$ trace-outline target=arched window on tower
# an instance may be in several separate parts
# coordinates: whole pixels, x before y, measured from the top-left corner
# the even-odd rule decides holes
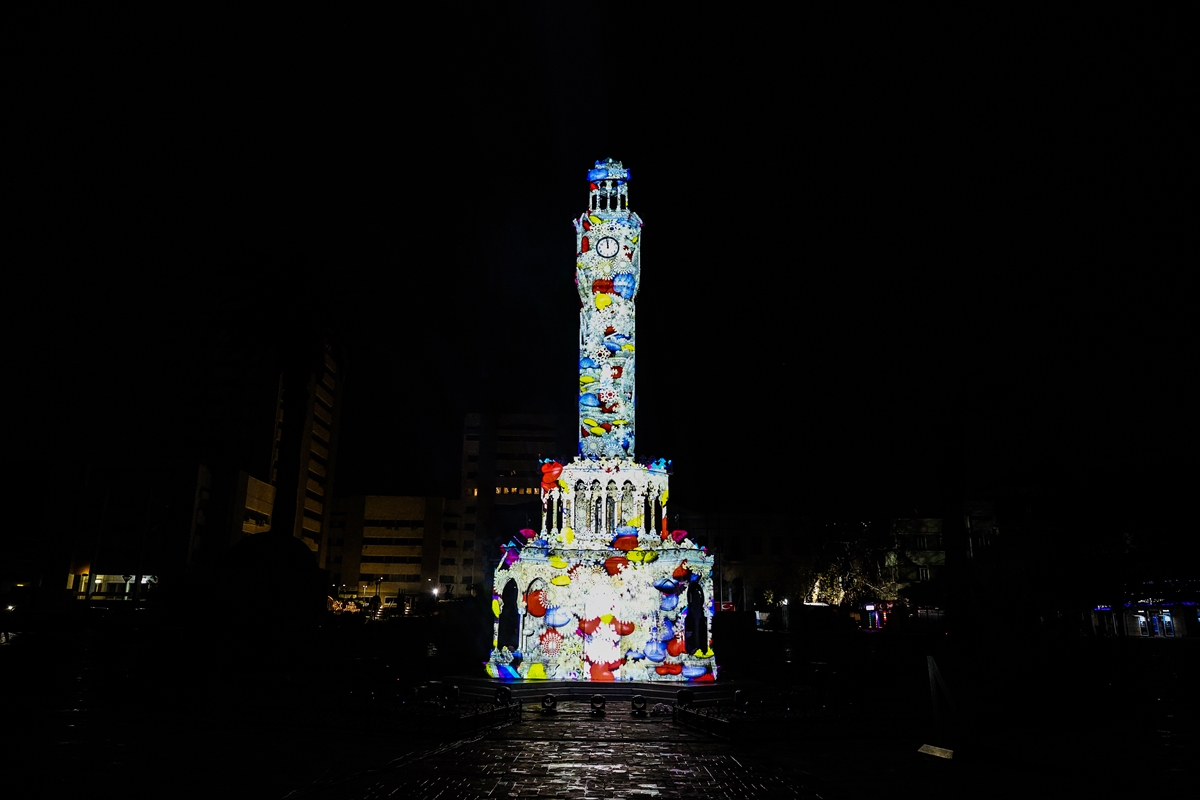
[[[617,487],[614,481],[610,481],[607,485],[605,496],[605,517],[606,523],[605,528],[608,535],[615,535],[615,529],[617,525]]]
[[[653,483],[648,483],[645,494],[642,497],[642,523],[641,527],[645,533],[649,533],[653,532],[653,504],[651,498],[655,492],[655,488]]]
[[[688,612],[685,623],[685,642],[688,653],[708,650],[708,621],[705,609],[705,597],[701,581],[695,580],[688,585],[687,594]]]
[[[502,607],[498,622],[497,641],[497,647],[507,647],[511,650],[518,650],[519,635],[518,588],[515,580],[510,579],[505,583],[501,599]]]
[[[557,518],[561,508],[561,499],[555,497],[553,492],[546,494],[545,509],[544,530],[551,531],[558,528]]]
[[[619,189],[616,185],[615,181],[609,180],[604,182],[604,187],[602,191],[605,197],[604,204],[605,210],[612,211],[617,211],[619,208]]]
[[[588,521],[587,510],[587,500],[584,481],[578,480],[575,485],[574,516],[573,514],[574,525],[581,530],[586,530]]]
[[[632,484],[626,480],[623,486],[620,502],[619,520],[619,524],[623,525],[627,525],[630,519],[637,515],[635,513],[634,494]]]
[[[592,513],[590,519],[590,530],[597,534],[601,533],[604,529],[603,504],[603,498],[599,481],[593,481],[590,487],[590,496]]]

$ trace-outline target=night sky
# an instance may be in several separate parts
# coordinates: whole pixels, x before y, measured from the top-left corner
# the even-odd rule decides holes
[[[1131,19],[863,13],[827,18],[758,10],[705,18],[676,7],[653,18],[606,4],[544,4],[482,18],[467,6],[398,16],[44,17],[20,29],[9,155],[9,296],[19,448],[38,469],[83,462],[97,449],[152,460],[172,448],[173,375],[195,330],[250,330],[321,315],[350,354],[338,474],[338,493],[457,494],[462,414],[474,410],[574,413],[577,322],[572,221],[585,207],[591,162],[611,156],[632,169],[631,205],[646,222],[638,326],[638,454],[675,460],[674,502],[703,507],[722,493],[761,508],[893,513],[936,508],[949,494],[1023,487],[1066,506],[1101,505],[1119,515],[1167,515],[1186,487],[1177,465],[1193,429],[1184,405],[1191,306],[1177,278],[1185,261],[1175,242],[1189,207],[1175,201],[1184,136],[1180,57],[1160,24]]]

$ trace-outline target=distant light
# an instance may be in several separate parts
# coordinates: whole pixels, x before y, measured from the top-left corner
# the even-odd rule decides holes
[[[953,750],[926,744],[923,744],[918,750],[918,752],[935,756],[940,758],[951,759],[953,758]]]
[[[874,611],[875,609],[875,605],[873,604],[868,604],[864,606],[864,609],[868,611]]]

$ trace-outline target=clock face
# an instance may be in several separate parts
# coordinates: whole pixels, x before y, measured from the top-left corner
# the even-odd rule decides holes
[[[616,239],[612,237],[604,237],[597,242],[596,249],[599,255],[605,258],[612,258],[616,256],[619,251],[620,247]]]

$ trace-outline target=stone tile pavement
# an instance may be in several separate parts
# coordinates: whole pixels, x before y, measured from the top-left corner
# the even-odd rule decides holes
[[[624,704],[613,704],[604,716],[593,716],[586,702],[565,702],[553,716],[527,710],[520,724],[401,757],[372,770],[289,795],[293,798],[373,800],[379,798],[456,800],[462,798],[737,798],[823,798],[817,779],[798,762],[740,752],[740,747],[674,724],[669,716],[633,718]]]
[[[369,768],[370,754],[358,753],[358,772],[343,768],[338,775],[265,796],[295,800],[465,800],[513,798],[654,798],[662,800],[780,798],[843,800],[855,798],[992,798],[1078,796],[1097,798],[1134,796],[1138,789],[1177,787],[1183,775],[1169,775],[1157,783],[1121,770],[1099,770],[1081,758],[1077,743],[1063,741],[1056,747],[1032,747],[1014,730],[1009,748],[948,760],[918,753],[921,740],[876,728],[874,734],[825,736],[814,719],[791,737],[770,735],[726,741],[680,725],[669,716],[634,718],[625,703],[609,703],[607,715],[592,717],[586,702],[565,701],[554,716],[528,706],[519,724],[394,756],[376,749],[376,760]]]

